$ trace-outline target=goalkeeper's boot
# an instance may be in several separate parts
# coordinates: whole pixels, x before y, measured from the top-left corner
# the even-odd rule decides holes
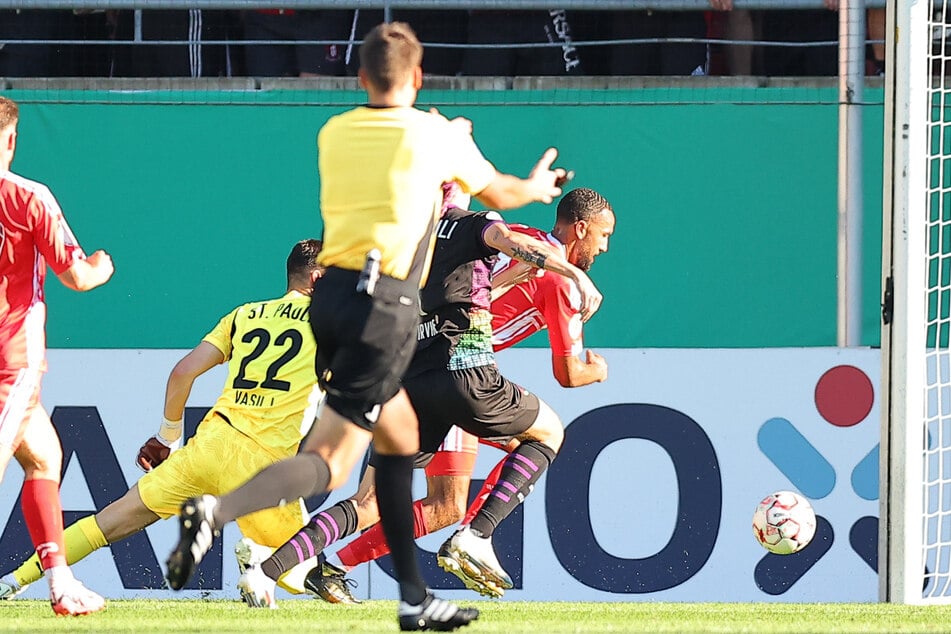
[[[175,590],[181,590],[186,584],[203,557],[211,548],[215,537],[221,532],[214,526],[213,511],[217,503],[217,498],[207,494],[200,497],[190,498],[182,504],[180,514],[180,539],[167,561],[167,572],[166,577],[169,587]]]
[[[412,605],[403,601],[399,601],[398,614],[399,627],[401,631],[418,631],[423,630],[450,631],[469,624],[470,622],[478,619],[479,611],[474,608],[461,608],[450,602],[438,598],[427,592],[426,598],[419,605]]]
[[[500,598],[504,595],[504,590],[493,582],[485,578],[480,572],[465,559],[456,557],[449,548],[451,539],[444,542],[437,552],[437,562],[442,569],[458,577],[467,588],[487,597]]]
[[[105,600],[99,595],[89,590],[73,577],[71,573],[67,572],[50,578],[50,600],[53,611],[58,615],[67,616],[78,616],[85,615],[100,611],[105,608]]]
[[[20,585],[11,573],[0,578],[0,600],[8,600],[17,596],[28,588],[30,584]]]
[[[242,537],[236,544],[234,550],[239,570],[242,575],[248,567],[259,565],[271,556],[273,549],[255,542],[247,537]]]
[[[253,564],[245,568],[237,583],[237,587],[243,601],[251,608],[262,608],[277,609],[278,607],[275,597],[275,590],[276,582],[265,575],[261,569],[260,565]]]
[[[480,578],[493,583],[503,589],[510,589],[514,586],[511,578],[498,562],[492,545],[491,538],[477,536],[472,530],[470,526],[465,526],[453,534],[448,543],[447,550],[466,574],[476,579]]]
[[[277,609],[275,594],[276,585],[275,581],[266,576],[259,565],[271,555],[272,549],[257,543],[247,537],[243,537],[236,544],[234,550],[240,574],[237,586],[241,599],[251,608],[264,608]]]
[[[307,575],[304,582],[304,587],[307,592],[329,603],[352,604],[362,603],[352,595],[351,588],[357,585],[355,581],[346,577],[344,571],[327,562],[322,553],[318,556],[318,564]]]

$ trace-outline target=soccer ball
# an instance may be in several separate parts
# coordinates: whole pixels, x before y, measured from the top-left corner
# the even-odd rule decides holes
[[[759,544],[772,553],[782,555],[795,553],[807,546],[814,537],[816,529],[816,516],[809,502],[803,496],[791,491],[778,491],[764,498],[755,509],[752,520],[753,534]]]

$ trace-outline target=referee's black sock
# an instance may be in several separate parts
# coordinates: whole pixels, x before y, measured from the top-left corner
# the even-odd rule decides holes
[[[411,488],[414,463],[414,456],[386,455],[377,453],[376,459],[375,487],[380,516],[385,537],[391,551],[391,556],[400,586],[401,600],[414,605],[421,603],[426,598],[426,585],[421,575],[416,550],[413,531],[414,521],[412,492]]]
[[[531,491],[535,483],[550,465],[557,454],[553,449],[538,441],[527,441],[518,446],[505,460],[499,479],[470,526],[474,533],[483,537],[491,536],[499,523],[513,511]]]
[[[289,503],[297,503],[297,498],[306,498],[326,491],[330,481],[330,472],[327,463],[318,455],[305,452],[270,465],[237,489],[219,498],[219,502],[214,511],[215,525],[220,528],[227,523],[252,512]]]
[[[344,500],[325,510],[319,512],[296,534],[261,564],[262,573],[275,581],[285,572],[322,552],[329,545],[356,532],[358,526],[356,504],[352,499]]]

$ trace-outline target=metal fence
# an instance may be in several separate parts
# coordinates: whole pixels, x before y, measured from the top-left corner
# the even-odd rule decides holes
[[[595,10],[710,10],[710,0],[557,0],[550,2],[542,0],[0,0],[0,9],[62,9],[85,10],[128,9],[252,9],[264,8],[285,9],[382,9],[387,12],[396,9],[474,9],[487,10],[558,9]],[[736,9],[816,9],[827,8],[823,0],[732,0]],[[849,2],[871,8],[885,7],[885,0],[868,0],[858,3],[853,0],[839,0],[843,5]]]
[[[527,70],[495,73],[501,75],[569,75],[573,70],[571,56],[583,49],[588,60],[581,74],[608,75],[675,75],[708,74],[711,60],[737,51],[774,50],[818,49],[827,62],[820,71],[799,73],[804,75],[833,76],[840,30],[835,23],[839,19],[822,0],[733,0],[734,11],[712,11],[710,0],[563,0],[557,9],[537,0],[0,0],[0,77],[55,77],[59,76],[134,77],[342,76],[355,74],[351,61],[368,23],[358,25],[358,15],[377,21],[414,16],[466,15],[495,10],[535,11],[553,16],[533,36],[516,33],[509,39],[480,39],[431,27],[419,31],[430,61],[437,57],[503,50],[511,54],[565,55],[565,69],[527,65]],[[795,31],[777,38],[751,28],[729,33],[694,27],[706,12],[708,25],[725,23],[751,13],[750,9],[763,16],[798,14],[802,10],[814,10],[826,27],[798,40]],[[276,49],[284,56],[301,47],[313,47],[296,55],[319,55],[318,47],[332,47],[344,60],[331,69],[318,65],[300,72],[262,72],[254,65],[243,67],[249,52]],[[304,9],[351,16],[339,28],[310,30],[304,28],[283,32],[247,28],[247,16],[267,11],[293,13]],[[662,50],[703,50],[706,59],[682,69],[658,65],[658,69],[646,71],[641,67],[611,68],[603,59],[621,47],[632,55],[655,56]],[[686,29],[646,28],[619,33],[613,26],[562,30],[564,11],[571,11],[571,20],[610,21],[625,15],[649,16],[668,15],[670,20],[690,19],[694,25]],[[864,8],[881,8],[885,0],[840,0],[840,15],[865,16]],[[184,56],[175,70],[162,69],[162,64],[129,63],[130,57]],[[426,70],[433,75],[475,75],[438,62]],[[749,63],[739,72],[713,72],[717,74],[788,76],[796,72],[753,71]],[[59,65],[32,64],[40,55],[59,57]],[[881,45],[884,35],[866,38],[863,23],[860,38],[867,44]],[[68,27],[54,28],[53,18],[71,22]],[[208,61],[209,54],[227,59],[222,62]],[[160,24],[181,16],[173,26]]]

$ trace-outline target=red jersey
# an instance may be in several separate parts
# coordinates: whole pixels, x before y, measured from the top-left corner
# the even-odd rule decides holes
[[[23,368],[46,369],[45,352],[45,310],[43,288],[47,263],[57,275],[65,271],[77,260],[86,257],[64,219],[60,207],[47,187],[12,173],[0,173],[0,371],[17,370]]]
[[[493,350],[498,351],[509,347],[544,328],[548,327],[550,347],[554,356],[576,356],[583,350],[582,336],[583,324],[580,312],[581,304],[580,292],[574,282],[559,274],[540,269],[537,276],[515,286],[491,303],[493,340]],[[564,252],[565,246],[548,233],[522,225],[510,225],[510,229],[550,243]],[[495,269],[497,273],[514,264],[511,258],[501,254]]]

